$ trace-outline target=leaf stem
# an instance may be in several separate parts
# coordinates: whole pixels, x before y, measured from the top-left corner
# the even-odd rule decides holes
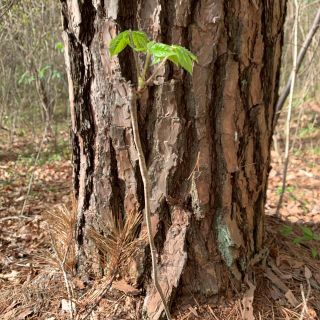
[[[137,73],[137,80],[139,84],[139,79],[141,76],[140,74],[139,61],[137,52],[134,49],[134,43],[132,35],[132,32],[130,28],[129,31],[129,37],[133,53],[135,64],[136,69]]]
[[[144,66],[142,76],[142,78],[145,82],[147,72],[149,65],[151,57],[151,54],[148,52],[147,51],[146,58]]]
[[[156,76],[158,72],[165,64],[167,60],[167,58],[163,59],[162,61],[157,67],[152,74],[145,82],[144,86],[147,87],[152,81]]]

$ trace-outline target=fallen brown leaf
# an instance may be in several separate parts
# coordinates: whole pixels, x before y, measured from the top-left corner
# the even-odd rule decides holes
[[[136,295],[140,294],[140,290],[139,290],[135,288],[129,284],[124,280],[122,279],[123,280],[115,281],[113,282],[112,287],[113,288],[120,291],[124,292],[126,294]]]

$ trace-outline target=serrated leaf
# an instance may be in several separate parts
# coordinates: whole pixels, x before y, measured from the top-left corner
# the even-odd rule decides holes
[[[147,45],[149,42],[149,40],[147,36],[144,32],[138,31],[131,31],[131,35],[133,43],[133,47],[130,40],[129,46],[130,45],[134,50],[141,52],[146,52],[147,50]]]
[[[169,56],[168,60],[169,60],[175,64],[175,65],[179,67],[180,66],[178,56],[176,55],[173,55]]]
[[[154,41],[149,41],[147,44],[147,49],[150,54],[151,52],[150,50],[151,48],[156,42]]]
[[[156,58],[158,57],[153,57],[151,65],[154,65],[159,63],[164,59]]]
[[[183,68],[191,74],[192,72],[192,67],[193,61],[196,61],[197,59],[195,55],[185,48],[177,45],[170,46],[162,43],[156,43],[152,41],[147,44],[147,50],[154,56],[154,60],[153,64],[159,62],[163,59],[167,59],[174,63],[174,64]]]
[[[183,52],[183,54],[185,54],[189,56],[193,61],[197,61],[197,57],[194,54],[184,47],[177,45],[172,45],[172,47],[174,50],[178,50],[177,49]]]
[[[156,43],[153,41],[152,41],[147,44],[147,48],[148,52],[152,54],[155,58],[159,58],[161,59],[168,58],[173,55],[176,55],[171,46],[161,43]]]
[[[129,37],[129,31],[126,31],[119,33],[116,37],[111,40],[109,46],[109,50],[111,57],[118,54],[125,49],[127,45],[129,45],[130,42]]]
[[[181,46],[175,45],[172,46],[172,47],[175,53],[176,52],[177,53],[178,61],[179,65],[182,67],[191,74],[192,74],[193,62],[197,60],[196,56],[190,52],[190,51],[185,48]]]

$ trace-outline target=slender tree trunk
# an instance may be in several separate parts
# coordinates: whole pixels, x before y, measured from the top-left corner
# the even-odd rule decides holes
[[[78,201],[77,244],[78,272],[84,274],[91,270],[97,275],[101,272],[100,259],[87,235],[88,227],[99,229],[99,225],[115,216],[124,219],[130,211],[144,212],[143,188],[131,126],[129,108],[123,96],[130,88],[129,83],[136,80],[133,57],[129,50],[110,60],[107,44],[118,32],[127,29],[140,29],[146,31],[151,38],[168,44],[177,43],[188,48],[199,57],[192,77],[168,64],[162,69],[163,81],[149,88],[144,104],[138,105],[140,132],[151,183],[151,209],[159,258],[158,266],[162,288],[168,300],[173,303],[176,296],[194,296],[200,298],[215,298],[219,294],[241,283],[250,261],[263,247],[264,225],[264,209],[270,160],[270,149],[278,88],[282,41],[282,32],[285,15],[285,0],[245,0],[241,1],[203,0],[166,1],[160,0],[137,0],[83,1],[61,0],[62,6],[66,61],[68,74],[72,128],[74,188]],[[163,310],[160,300],[150,280],[150,258],[146,242],[128,273],[132,283],[146,288],[145,313],[150,319],[158,319]],[[146,230],[142,222],[141,235]]]
[[[37,69],[33,66],[34,74],[34,75],[36,79],[36,87],[42,108],[42,113],[45,126],[45,136],[47,137],[51,137],[52,135],[52,122],[54,106],[54,102],[50,101],[48,89],[47,91],[44,80],[39,77]]]

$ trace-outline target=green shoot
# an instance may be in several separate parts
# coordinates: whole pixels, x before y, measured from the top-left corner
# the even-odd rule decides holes
[[[150,55],[152,58],[152,65],[160,63],[165,59],[173,62],[176,66],[181,67],[187,71],[188,73],[192,74],[193,62],[197,61],[197,57],[187,49],[181,46],[177,45],[169,45],[152,41],[150,41],[145,33],[140,31],[135,31],[127,30],[120,33],[114,38],[111,41],[109,47],[110,55],[114,56],[120,53],[128,46],[137,52],[145,53],[146,55]],[[131,33],[132,41],[130,41],[130,35]]]
[[[175,64],[177,67],[181,67],[192,75],[193,62],[197,60],[196,56],[185,48],[178,45],[169,45],[149,40],[146,34],[140,31],[135,31],[127,30],[122,32],[112,39],[109,45],[109,51],[111,57],[121,53],[128,45],[133,51],[137,76],[137,81],[138,85],[134,94],[130,101],[130,107],[131,121],[134,141],[138,156],[139,166],[144,187],[145,206],[144,210],[146,219],[147,230],[149,241],[152,264],[152,274],[155,287],[162,301],[165,312],[168,320],[172,319],[166,299],[159,282],[157,267],[157,252],[154,241],[151,221],[150,198],[150,184],[146,162],[141,143],[139,132],[138,120],[136,103],[139,98],[139,93],[147,87],[152,82],[158,71],[168,60]],[[138,54],[145,53],[145,60],[142,72],[140,70]],[[154,65],[159,64],[148,79],[146,77],[150,65]]]

